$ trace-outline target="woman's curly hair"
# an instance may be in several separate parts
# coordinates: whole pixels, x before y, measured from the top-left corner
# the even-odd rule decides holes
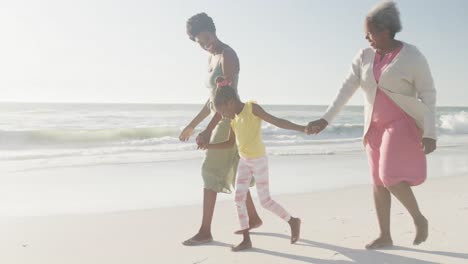
[[[205,31],[209,32],[214,33],[216,32],[216,28],[212,18],[205,13],[203,12],[195,15],[189,18],[186,24],[187,32],[187,33],[192,41],[195,41],[195,37],[201,32]]]

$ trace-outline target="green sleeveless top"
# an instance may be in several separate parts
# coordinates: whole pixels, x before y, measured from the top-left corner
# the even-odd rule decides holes
[[[208,74],[205,82],[206,86],[209,90],[210,108],[212,112],[215,112],[214,104],[213,103],[216,92],[217,87],[216,82],[215,83],[217,77],[222,76],[223,76],[223,73],[221,63],[221,59],[223,55],[224,54],[218,54],[216,55],[212,55],[209,57],[208,68]],[[237,92],[237,88],[239,75],[237,74],[234,78],[232,86]],[[225,49],[231,49],[230,47],[226,47]]]

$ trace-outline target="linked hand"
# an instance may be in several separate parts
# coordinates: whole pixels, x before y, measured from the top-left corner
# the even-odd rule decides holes
[[[306,128],[306,131],[305,131],[308,135],[313,134],[317,134],[324,130],[328,125],[328,122],[324,119],[321,119],[310,122]]]
[[[197,136],[196,140],[197,146],[198,144],[197,149],[199,149],[203,150],[207,149],[207,145],[209,144],[211,136],[211,132],[206,130],[204,130]]]

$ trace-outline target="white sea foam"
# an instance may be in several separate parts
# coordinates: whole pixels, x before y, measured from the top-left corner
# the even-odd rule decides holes
[[[200,106],[194,105],[113,105],[97,104],[93,105],[45,104],[0,104],[0,161],[19,161],[36,160],[48,165],[52,159],[54,164],[75,164],[74,159],[79,159],[79,164],[93,163],[99,160],[112,163],[166,160],[169,155],[173,159],[184,159],[193,157],[183,152],[196,150],[194,139],[199,130],[207,125],[208,119],[204,121],[194,133],[189,142],[181,143],[178,138],[180,132],[199,110]],[[363,122],[362,107],[346,107],[329,127],[318,135],[309,136],[298,132],[281,129],[264,122],[262,126],[263,138],[270,155],[290,156],[299,155],[337,155],[343,153],[363,151],[362,144]],[[468,144],[468,108],[440,108],[440,114],[438,123],[439,147],[454,147]],[[319,118],[326,106],[264,106],[268,111],[277,116],[304,125],[310,121]]]
[[[452,134],[468,134],[468,112],[463,111],[455,113],[442,115],[440,118],[440,123],[441,121],[440,128],[443,133]]]

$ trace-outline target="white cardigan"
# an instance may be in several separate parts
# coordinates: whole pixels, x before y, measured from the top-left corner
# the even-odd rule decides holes
[[[436,91],[434,87],[433,79],[427,61],[420,51],[414,46],[403,42],[403,47],[390,64],[386,67],[382,73],[378,84],[376,83],[373,71],[373,65],[375,54],[375,50],[371,48],[360,50],[354,59],[349,73],[342,85],[332,104],[328,108],[326,112],[322,118],[326,120],[330,123],[354,94],[359,87],[363,88],[365,100],[365,115],[364,138],[369,128],[373,111],[373,106],[378,86],[403,110],[415,120],[417,125],[423,132],[423,137],[436,139]]]

